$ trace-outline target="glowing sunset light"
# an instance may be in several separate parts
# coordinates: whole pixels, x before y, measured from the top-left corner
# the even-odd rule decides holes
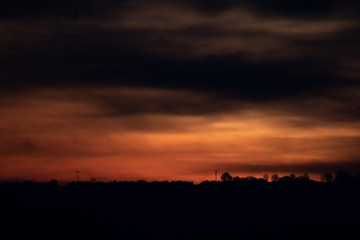
[[[196,93],[159,90],[135,89],[63,90],[37,89],[21,95],[7,96],[3,100],[9,104],[1,110],[1,128],[3,129],[1,149],[2,179],[37,179],[41,181],[47,181],[52,178],[67,181],[74,179],[71,171],[82,168],[82,178],[87,181],[92,177],[109,180],[119,179],[126,180],[146,179],[151,180],[178,180],[199,181],[212,179],[214,168],[227,169],[242,176],[249,175],[261,176],[265,173],[282,172],[307,172],[311,174],[319,175],[320,167],[330,163],[345,162],[351,166],[358,155],[357,145],[360,133],[358,124],[348,125],[340,125],[336,123],[316,124],[304,127],[298,126],[307,121],[300,116],[289,115],[286,111],[274,113],[260,104],[249,104],[245,102],[233,103],[232,110],[196,113],[197,109],[203,110],[202,103],[211,100],[211,96],[202,95],[196,99]],[[180,112],[172,107],[183,108],[178,104],[189,105],[195,112]],[[102,107],[106,98],[110,99],[114,106]],[[128,98],[136,99],[136,103],[128,102]],[[185,94],[188,99],[182,99]],[[133,108],[127,104],[133,104]]]

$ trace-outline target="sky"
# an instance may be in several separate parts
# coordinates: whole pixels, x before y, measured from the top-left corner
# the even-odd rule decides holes
[[[0,2],[0,180],[72,181],[76,179],[76,170],[80,170],[80,180],[87,181],[93,178],[103,181],[122,180],[132,181],[143,179],[150,181],[175,180],[195,181],[214,180],[214,169],[243,177],[277,173],[281,175],[307,173],[315,178],[322,173],[344,169],[353,173],[360,171],[360,2],[353,0],[242,0],[51,0],[12,0]]]

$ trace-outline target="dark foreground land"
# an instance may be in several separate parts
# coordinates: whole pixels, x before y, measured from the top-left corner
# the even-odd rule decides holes
[[[44,184],[27,182],[23,183],[0,183],[1,203],[1,235],[10,233],[11,239],[60,239],[212,239],[264,239],[272,237],[291,239],[325,239],[335,237],[339,239],[359,239],[360,227],[360,183],[357,178],[350,181],[325,183],[310,181],[270,182],[261,181],[239,182],[207,182],[197,185],[186,182],[141,182],[86,183],[71,183],[66,186],[58,186],[55,182]]]

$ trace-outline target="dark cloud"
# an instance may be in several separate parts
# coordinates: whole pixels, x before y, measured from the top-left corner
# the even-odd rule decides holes
[[[99,0],[55,0],[51,1],[45,0],[36,0],[32,1],[20,0],[5,0],[0,3],[0,19],[25,19],[32,18],[30,19],[49,18],[64,18],[76,20],[84,17],[87,18],[108,18],[116,14],[121,5],[126,0],[107,0],[103,1]]]
[[[133,92],[129,94],[114,91],[113,93],[105,92],[101,94],[95,94],[90,97],[87,93],[88,101],[92,101],[109,115],[118,116],[140,114],[159,114],[182,115],[194,115],[217,114],[241,109],[241,103],[229,100],[223,99],[219,96],[215,95],[207,95],[191,92],[174,91],[154,90],[153,92],[135,88],[130,90]]]
[[[272,59],[271,54],[283,53],[287,56],[286,49],[267,51],[262,51],[263,58],[251,59],[252,54],[257,56],[258,52],[239,52],[234,54],[216,55],[198,58],[190,58],[180,59],[173,55],[161,56],[148,52],[147,47],[150,43],[145,40],[149,33],[141,31],[122,31],[118,32],[90,31],[79,34],[72,33],[70,42],[67,36],[58,33],[40,41],[33,47],[27,47],[12,54],[7,54],[0,58],[1,66],[0,70],[3,76],[8,76],[1,81],[8,85],[36,86],[77,85],[85,84],[94,85],[108,85],[163,88],[203,91],[222,92],[239,99],[252,100],[266,100],[306,92],[311,92],[348,84],[333,73],[339,68],[335,59],[326,60],[323,56],[291,58]],[[182,46],[176,46],[180,51]],[[266,59],[269,53],[270,58]]]
[[[212,13],[232,9],[235,7],[248,9],[256,13],[269,15],[279,17],[302,18],[314,18],[327,17],[340,14],[344,17],[346,14],[349,18],[349,14],[353,17],[357,16],[356,12],[357,12],[360,6],[359,1],[351,0],[340,1],[338,0],[297,0],[293,1],[281,0],[249,0],[245,1],[229,0],[225,1],[217,0],[213,0],[209,1],[205,0],[199,0],[195,1],[187,1],[192,4],[202,11],[206,11]]]
[[[143,87],[173,89],[186,90],[221,95],[227,99],[251,101],[259,102],[287,98],[291,96],[306,93],[316,94],[320,91],[337,87],[343,87],[351,84],[338,77],[333,75],[333,71],[337,69],[335,65],[324,66],[313,60],[304,59],[288,61],[249,61],[243,58],[242,53],[229,56],[215,56],[198,60],[182,60],[152,56],[123,56],[120,52],[110,52],[117,49],[95,49],[89,54],[83,53],[75,54],[70,58],[66,56],[57,57],[45,56],[40,56],[36,54],[24,55],[5,59],[2,63],[4,80],[2,81],[3,85],[13,88],[75,86],[124,87]],[[6,91],[6,86],[2,89]]]
[[[92,96],[95,102],[113,114],[163,113],[180,114],[200,114],[240,109],[245,101],[261,109],[266,107],[292,114],[344,122],[358,119],[358,97],[352,90],[359,89],[359,79],[348,75],[356,76],[356,67],[348,70],[348,66],[359,60],[360,53],[358,43],[360,39],[357,22],[335,28],[331,27],[344,19],[341,14],[348,12],[349,18],[358,7],[356,1],[261,1],[201,1],[120,1],[41,1],[18,1],[2,1],[0,8],[1,23],[3,27],[0,54],[1,91],[6,92],[28,88],[87,87],[105,88],[118,87],[148,88],[187,91],[192,95],[181,98],[165,96],[154,98],[134,96]],[[229,28],[228,19],[203,17],[201,13],[215,14],[238,8],[257,14],[255,19],[236,18],[231,26],[236,26],[237,20],[249,23],[247,28]],[[169,5],[181,6],[180,13],[186,8],[196,10],[195,17],[202,18],[197,22],[184,23],[180,20],[167,19],[163,21],[161,9],[177,14]],[[313,24],[303,25],[302,21],[289,22],[289,18],[302,18],[312,18]],[[265,22],[272,20],[268,15],[277,16],[282,22],[268,26]],[[275,39],[279,48],[269,48],[266,43]],[[326,27],[331,30],[324,33],[319,30]],[[245,42],[243,47],[236,46],[237,42]],[[207,97],[198,99],[195,92]],[[319,25],[319,19],[313,20],[314,16],[325,21]],[[292,33],[293,29],[299,29],[300,33]],[[235,38],[230,44],[224,40]],[[165,21],[169,26],[158,26]],[[230,50],[221,49],[230,45]],[[146,9],[154,15],[147,15]],[[131,14],[137,17],[128,19]],[[184,11],[184,20],[188,17]],[[333,94],[339,90],[342,94]]]
[[[360,6],[359,1],[351,0],[340,1],[338,0],[300,0],[291,1],[283,0],[248,0],[244,1],[232,0],[189,0],[171,1],[157,0],[153,1],[139,0],[132,1],[126,0],[52,0],[54,1],[40,0],[29,1],[23,0],[7,0],[0,3],[0,15],[2,19],[27,18],[66,18],[76,20],[82,18],[110,18],[120,14],[122,11],[137,7],[156,8],[160,6],[174,6],[181,7],[185,9],[193,9],[206,14],[217,14],[231,9],[238,8],[249,10],[256,14],[266,15],[276,17],[303,18],[344,17],[357,17]]]

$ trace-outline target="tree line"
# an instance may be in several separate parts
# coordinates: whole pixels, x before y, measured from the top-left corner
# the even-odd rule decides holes
[[[263,178],[257,178],[253,176],[243,177],[236,176],[234,177],[228,172],[224,172],[221,176],[221,181],[224,182],[267,182],[271,179],[271,182],[317,182],[312,180],[307,173],[302,174],[304,175],[297,176],[294,173],[280,177],[277,173],[273,174],[270,178],[268,174],[264,174]],[[331,173],[323,173],[320,178],[322,183],[340,182],[360,181],[360,172],[353,176],[346,170],[336,170],[335,174]]]

